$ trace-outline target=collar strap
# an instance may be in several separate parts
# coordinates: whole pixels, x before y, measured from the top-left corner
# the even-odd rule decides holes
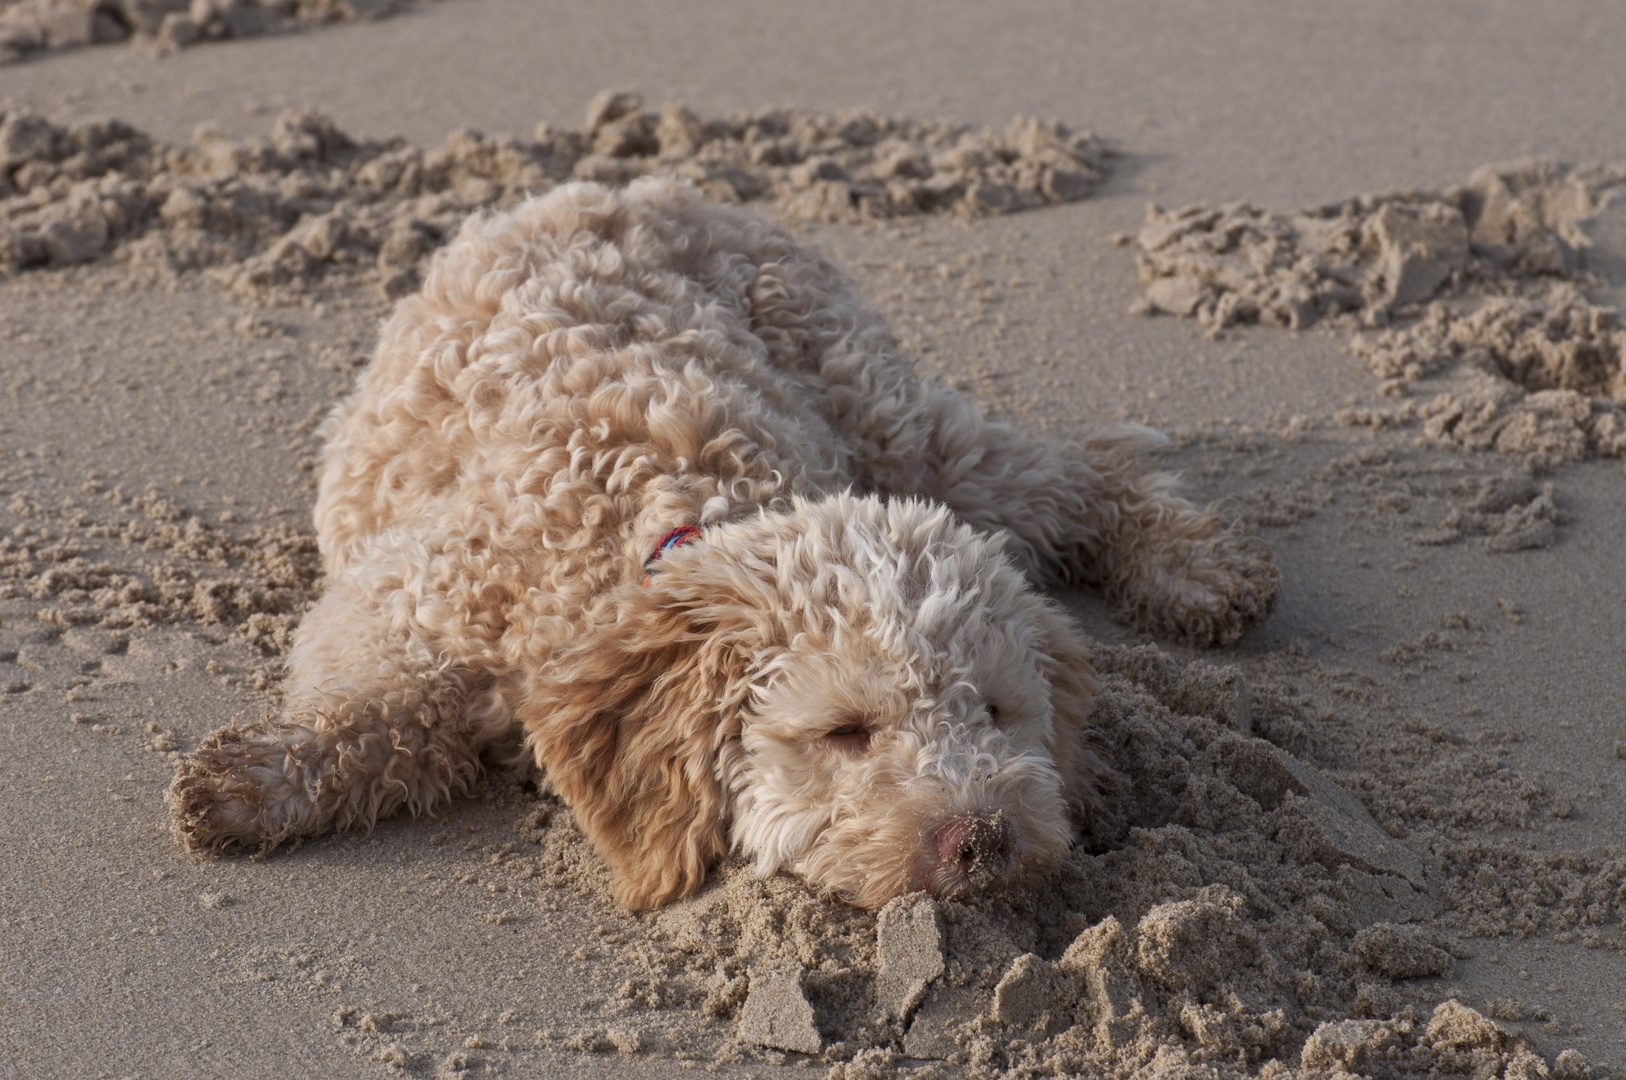
[[[646,573],[645,586],[649,585],[656,563],[668,551],[677,547],[697,542],[702,538],[702,529],[695,525],[682,525],[665,534],[658,543],[653,553],[643,564]]]

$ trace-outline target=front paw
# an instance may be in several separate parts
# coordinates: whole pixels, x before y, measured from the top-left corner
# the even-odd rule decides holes
[[[280,805],[300,798],[289,776],[287,748],[262,733],[224,727],[206,738],[195,753],[182,760],[166,797],[175,833],[191,850],[210,853],[248,849],[267,850],[286,836],[286,827],[274,819],[287,816],[276,812]]]
[[[1227,532],[1204,539],[1188,541],[1163,554],[1146,582],[1141,604],[1134,604],[1136,620],[1152,632],[1198,647],[1229,645],[1266,620],[1273,611],[1282,578],[1268,547],[1260,539]]]

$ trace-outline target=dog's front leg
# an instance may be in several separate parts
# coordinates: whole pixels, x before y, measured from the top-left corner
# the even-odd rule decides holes
[[[512,727],[491,679],[468,666],[456,666],[430,643],[406,588],[388,573],[345,572],[303,620],[292,651],[281,718],[218,729],[182,762],[168,796],[174,827],[194,850],[267,849],[288,838],[357,825],[367,827],[404,807],[418,813],[434,810],[456,795],[465,794],[480,770],[479,753]]]

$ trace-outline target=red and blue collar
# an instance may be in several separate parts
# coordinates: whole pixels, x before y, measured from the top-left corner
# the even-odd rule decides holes
[[[644,585],[648,587],[656,564],[666,552],[675,548],[699,541],[703,536],[701,528],[695,525],[684,525],[673,529],[664,535],[658,543],[653,553],[643,564],[646,575]]]

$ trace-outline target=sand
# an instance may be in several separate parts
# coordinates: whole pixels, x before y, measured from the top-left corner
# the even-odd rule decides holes
[[[387,17],[402,6],[398,0],[207,0],[194,4],[184,0],[123,0],[94,4],[71,0],[7,0],[0,4],[0,64],[16,62],[39,52],[124,43],[157,55],[212,41],[287,32],[333,22],[370,20]]]
[[[148,41],[34,51],[0,80],[0,801],[10,827],[0,839],[0,1075],[666,1076],[694,1070],[758,1076],[1435,1075],[1577,1078],[1625,1073],[1626,733],[1620,726],[1621,364],[1626,217],[1611,196],[1626,155],[1617,23],[1607,5],[1366,7],[1357,15],[1289,5],[1118,9],[828,8],[746,18],[726,6],[686,15],[628,4],[544,14],[516,0],[445,0],[374,21],[233,41],[221,30],[162,58]],[[379,319],[462,215],[580,175],[614,179],[673,171],[794,227],[847,264],[926,369],[976,394],[992,414],[1066,436],[1089,422],[1153,422],[1175,437],[1168,463],[1276,547],[1288,583],[1274,621],[1232,650],[1202,655],[1127,635],[1091,596],[1062,596],[1095,637],[1105,687],[1094,738],[1123,779],[1120,808],[1040,892],[941,902],[913,896],[869,914],[727,862],[698,897],[637,918],[617,911],[568,811],[508,773],[446,817],[309,842],[263,861],[188,859],[166,833],[161,796],[175,758],[221,722],[273,710],[288,635],[319,586],[308,520],[319,421],[366,359]]]
[[[1173,212],[1149,205],[1145,224],[1132,240],[1146,296],[1132,311],[1194,317],[1215,337],[1240,324],[1356,331],[1348,348],[1366,361],[1389,398],[1411,398],[1429,381],[1460,375],[1465,386],[1383,410],[1349,409],[1338,415],[1344,423],[1383,427],[1420,426],[1429,442],[1522,455],[1534,465],[1626,453],[1626,339],[1615,308],[1590,302],[1583,287],[1606,288],[1610,282],[1587,265],[1590,240],[1582,227],[1626,185],[1626,166],[1567,167],[1553,161],[1533,160],[1477,169],[1464,185],[1437,192],[1370,194],[1292,215],[1271,214],[1240,203],[1217,209],[1198,203]]]
[[[507,206],[573,179],[621,185],[641,175],[671,175],[693,182],[714,202],[769,202],[784,220],[852,222],[934,213],[974,216],[1012,212],[1083,198],[1105,170],[1108,153],[1091,135],[1020,117],[998,132],[945,121],[922,123],[855,110],[828,116],[788,108],[705,120],[677,103],[649,113],[635,91],[606,91],[593,98],[581,129],[557,131],[542,122],[531,139],[495,138],[464,128],[428,152],[394,140],[357,140],[314,109],[286,110],[264,138],[236,140],[205,124],[188,147],[169,147],[118,121],[91,121],[67,127],[27,112],[10,112],[0,122],[0,271],[82,264],[115,257],[137,273],[164,278],[200,269],[231,290],[269,302],[306,303],[324,286],[365,283],[389,299],[415,290],[423,262],[473,212]]]

